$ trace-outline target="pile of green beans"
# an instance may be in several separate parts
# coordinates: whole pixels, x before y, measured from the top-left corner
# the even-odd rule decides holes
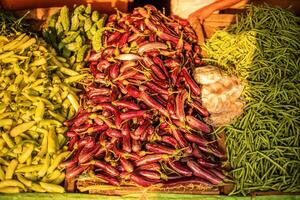
[[[0,36],[0,181],[0,192],[13,193],[23,191],[48,192],[64,192],[64,188],[60,184],[64,181],[65,173],[58,165],[67,158],[70,154],[66,146],[67,141],[64,134],[68,129],[61,124],[67,119],[70,119],[75,114],[79,107],[79,99],[76,94],[81,91],[75,87],[79,80],[88,75],[77,72],[71,69],[69,64],[66,63],[66,59],[56,56],[54,49],[52,49],[42,40],[38,38],[30,37],[24,33],[19,33],[12,37]]]
[[[47,28],[43,31],[43,35],[46,41],[54,47],[58,51],[59,55],[64,56],[68,60],[70,64],[79,63],[83,61],[85,57],[88,53],[90,49],[97,51],[101,49],[101,41],[103,29],[107,16],[106,14],[101,15],[96,11],[92,11],[90,5],[86,7],[83,5],[78,6],[74,6],[74,9],[70,11],[67,6],[62,7],[57,13],[53,15],[48,19],[46,24]]]
[[[207,42],[206,47],[209,57],[206,61],[219,65],[229,73],[237,75],[244,81],[245,85],[243,96],[247,102],[243,114],[231,125],[219,128],[217,132],[225,131],[227,137],[226,142],[229,161],[232,168],[230,174],[234,179],[235,186],[231,194],[245,195],[255,191],[300,192],[300,84],[300,29],[299,25],[300,19],[287,10],[265,6],[249,6],[247,14],[241,16],[236,24],[224,30],[218,32]]]

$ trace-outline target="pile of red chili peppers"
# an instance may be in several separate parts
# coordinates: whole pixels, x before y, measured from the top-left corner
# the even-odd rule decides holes
[[[211,133],[211,128],[202,120],[209,115],[208,111],[202,106],[200,97],[201,89],[189,74],[194,67],[202,64],[200,57],[200,48],[197,44],[197,37],[188,22],[175,16],[167,17],[151,5],[146,6],[134,9],[133,14],[118,13],[110,16],[103,32],[102,39],[103,49],[99,52],[92,52],[88,59],[90,70],[94,77],[94,81],[87,84],[82,107],[74,118],[64,123],[70,128],[66,136],[70,138],[69,149],[74,152],[70,159],[61,165],[67,169],[66,182],[85,173],[111,185],[129,185],[134,184],[145,187],[160,183],[166,186],[189,183],[211,185],[219,185],[224,178],[222,171],[221,163],[225,156],[219,149],[215,138]]]

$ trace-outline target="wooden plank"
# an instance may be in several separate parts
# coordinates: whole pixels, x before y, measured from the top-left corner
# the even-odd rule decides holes
[[[236,19],[236,15],[234,14],[213,14],[211,15],[207,18],[205,19],[204,24],[205,25],[206,23],[217,22],[221,23],[234,22]]]
[[[111,188],[107,188],[106,185],[94,179],[89,178],[85,178],[87,179],[77,181],[77,186],[78,190],[82,192],[86,192],[86,191],[93,194],[114,195],[124,195],[135,194],[147,191],[148,192],[174,193],[179,194],[197,194],[216,195],[220,194],[220,188],[203,185],[197,185],[193,184],[185,185],[177,185],[173,187],[153,186],[146,188],[142,187],[138,187],[131,185],[126,185],[118,187],[111,186]],[[96,188],[85,189],[90,186],[92,186]]]

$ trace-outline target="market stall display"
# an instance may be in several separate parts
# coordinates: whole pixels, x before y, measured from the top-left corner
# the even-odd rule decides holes
[[[217,191],[224,186],[234,185],[230,195],[247,195],[260,191],[299,192],[299,133],[299,60],[299,18],[287,10],[265,6],[248,6],[246,14],[241,14],[235,24],[215,33],[205,45],[206,58],[202,57],[196,34],[187,21],[176,16],[166,16],[151,5],[136,8],[130,13],[124,13],[118,10],[110,15],[93,10],[90,6],[77,5],[72,7],[65,6],[49,17],[39,32],[34,32],[23,18],[17,19],[7,11],[0,11],[0,110],[0,193],[37,192],[61,193],[66,192],[83,192],[107,194],[125,194],[118,191],[159,191],[178,192],[178,188],[192,187],[191,191]],[[224,151],[220,134],[226,134]]]

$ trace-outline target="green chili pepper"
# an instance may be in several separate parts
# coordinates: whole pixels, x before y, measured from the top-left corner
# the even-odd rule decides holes
[[[88,49],[89,49],[89,45],[85,45],[83,46],[82,46],[78,52],[76,59],[76,62],[82,62],[84,59],[85,54]]]
[[[65,117],[64,117],[61,115],[50,110],[48,110],[48,113],[55,119],[61,122],[64,122],[66,120]]]
[[[93,11],[92,14],[91,18],[93,22],[95,22],[99,20],[99,13],[97,11]]]
[[[61,172],[63,173],[60,173],[60,174],[57,178],[53,179],[54,180],[50,183],[58,185],[62,183],[65,179],[65,173]]]
[[[23,148],[23,152],[19,157],[18,159],[21,164],[27,161],[31,155],[33,151],[34,147],[35,146],[31,143],[26,143],[28,144],[25,144]]]
[[[69,94],[67,97],[70,102],[75,110],[77,112],[79,108],[80,107],[78,102],[74,96],[75,95]]]
[[[50,160],[51,162],[49,154],[46,154],[45,159],[44,157],[44,161],[43,168],[38,172],[38,176],[41,177],[45,176],[45,174],[46,174],[50,164]]]
[[[71,26],[70,30],[73,31],[79,30],[78,29],[79,25],[79,21],[78,16],[77,14],[74,14],[71,19]]]
[[[18,163],[19,162],[15,159],[13,159],[9,164],[6,171],[5,178],[6,179],[12,179],[14,173],[17,167]],[[9,186],[11,185],[6,185]],[[0,183],[1,185],[1,181]]]
[[[48,172],[49,173],[51,174],[58,166],[62,161],[66,160],[70,154],[70,152],[66,151],[68,152],[63,152],[58,155],[57,156],[52,162],[51,166],[49,167]]]
[[[27,179],[24,177],[19,173],[17,175],[17,179],[23,184],[27,187],[31,187],[32,185],[32,181]]]
[[[61,42],[65,44],[68,44],[72,42],[79,36],[80,32],[78,31],[70,31],[69,33],[68,31],[67,37],[64,38]]]
[[[0,179],[2,182],[5,178],[5,174],[1,166],[0,167]]]
[[[46,192],[46,190],[42,188],[39,184],[33,183],[32,184],[29,188],[29,189],[33,191],[42,193]]]
[[[13,137],[15,137],[31,128],[36,122],[34,121],[30,121],[32,122],[27,122],[14,127],[10,132],[10,135]]]
[[[43,102],[42,101],[38,101],[37,103],[36,101],[36,105],[35,116],[34,117],[35,121],[41,121],[43,118],[45,111],[45,106]]]
[[[7,133],[2,133],[1,135],[4,140],[9,148],[13,148],[15,145],[14,141],[13,141]]]
[[[43,165],[39,164],[41,165],[37,165],[25,166],[15,170],[16,173],[22,173],[31,172],[40,171],[43,167]]]
[[[55,132],[53,127],[49,127],[49,129],[47,141],[48,142],[47,149],[48,154],[52,155],[53,154],[57,151],[57,140]]]
[[[99,51],[101,49],[102,45],[101,43],[102,39],[102,29],[98,29],[100,30],[97,30],[93,36],[92,40],[92,44],[93,48],[95,51]]]
[[[66,6],[65,6],[61,8],[60,13],[60,17],[61,21],[64,31],[68,31],[70,27],[69,11],[68,7]]]

